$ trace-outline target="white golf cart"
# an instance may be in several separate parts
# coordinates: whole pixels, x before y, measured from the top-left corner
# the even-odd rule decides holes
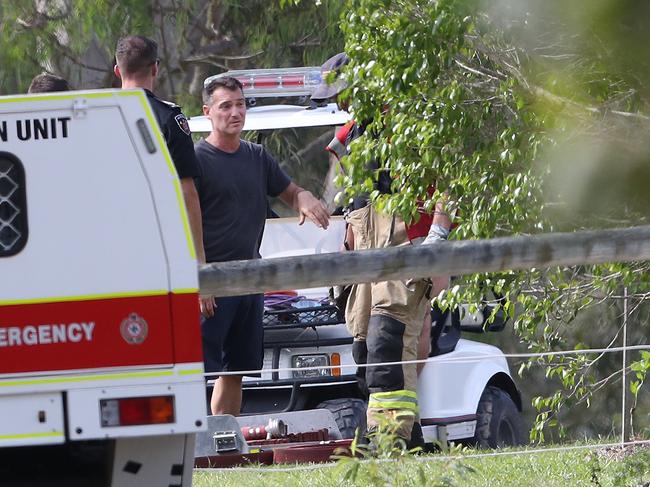
[[[343,438],[353,438],[356,428],[365,425],[366,398],[357,383],[356,370],[351,351],[352,339],[345,327],[343,313],[328,299],[328,288],[281,291],[267,296],[264,321],[265,333],[264,369],[285,369],[263,372],[260,378],[245,378],[243,414],[263,414],[322,409],[331,410]],[[419,377],[418,396],[424,437],[427,442],[455,440],[486,447],[517,445],[526,442],[521,418],[522,400],[502,352],[494,346],[461,338],[461,332],[479,333],[502,330],[506,322],[498,318],[485,331],[484,318],[490,310],[485,309],[473,314],[462,312],[442,313],[432,309],[432,352]],[[308,223],[298,227],[296,218],[273,218],[268,220],[261,247],[262,258],[269,258],[339,251],[345,227],[342,217],[335,217],[327,231]],[[348,121],[351,116],[334,105],[312,106],[282,104],[249,107],[244,131],[256,131],[258,135],[285,129],[313,134],[315,127],[321,127],[321,136]],[[269,70],[233,71],[218,76],[232,75],[242,81],[245,95],[253,106],[255,98],[280,97],[283,102],[298,96],[307,101],[312,88],[321,80],[319,67]],[[194,133],[209,132],[212,126],[207,118],[199,116],[188,120]],[[328,153],[322,149],[323,164],[328,164]],[[299,136],[305,145],[311,141]],[[313,371],[318,366],[329,367]]]

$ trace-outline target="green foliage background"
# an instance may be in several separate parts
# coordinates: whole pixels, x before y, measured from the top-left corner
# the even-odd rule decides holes
[[[488,238],[493,236],[645,224],[649,214],[650,151],[641,134],[647,132],[647,51],[649,32],[636,16],[647,8],[639,2],[604,1],[568,5],[564,2],[515,2],[350,0],[342,26],[351,63],[346,73],[354,118],[367,122],[371,136],[356,140],[341,183],[349,196],[368,192],[378,207],[409,220],[417,217],[417,201],[427,201],[429,206],[446,191],[458,205],[458,228],[453,234],[454,239]],[[460,302],[480,303],[487,289],[505,296],[502,310],[514,320],[514,330],[527,350],[535,352],[620,345],[621,295],[625,287],[634,313],[630,321],[635,339],[643,342],[647,328],[648,263],[636,263],[499,273],[459,279],[440,301],[449,307]],[[559,426],[558,413],[578,404],[589,405],[593,394],[621,377],[609,356],[550,357],[525,363],[519,369],[524,374],[536,363],[544,365],[546,379],[554,380],[555,390],[549,391],[541,382],[532,401],[538,412],[531,437],[542,441],[548,426]],[[374,174],[367,167],[368,160],[376,160],[393,175],[393,194],[382,195],[373,189]],[[645,375],[645,361],[635,354],[633,393]],[[608,321],[588,322],[588,309],[606,307]],[[439,193],[429,198],[427,188],[435,179]],[[637,415],[637,427],[648,424],[645,412]],[[585,342],[579,339],[585,326],[592,329]]]

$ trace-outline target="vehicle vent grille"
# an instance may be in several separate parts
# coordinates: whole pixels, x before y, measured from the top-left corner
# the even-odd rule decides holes
[[[5,153],[0,153],[0,257],[14,255],[23,249],[27,239],[27,220],[24,170],[22,164],[12,155]]]

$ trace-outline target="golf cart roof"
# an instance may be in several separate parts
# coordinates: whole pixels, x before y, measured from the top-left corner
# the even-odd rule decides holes
[[[325,106],[314,108],[292,105],[272,105],[253,107],[247,110],[246,120],[243,131],[309,127],[343,125],[352,118],[348,112],[340,110],[334,102]],[[190,130],[195,133],[209,132],[213,129],[210,120],[205,116],[189,117]]]

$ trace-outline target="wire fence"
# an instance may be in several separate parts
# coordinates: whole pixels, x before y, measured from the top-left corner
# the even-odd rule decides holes
[[[366,364],[353,364],[327,365],[307,367],[279,367],[240,371],[226,371],[218,373],[204,373],[207,379],[228,375],[253,375],[302,371],[332,370],[337,369],[354,371],[359,368],[369,368],[381,366],[413,364],[424,364],[428,362],[443,363],[473,363],[498,359],[542,359],[563,356],[569,356],[622,353],[622,366],[618,372],[621,376],[621,436],[619,442],[532,448],[510,451],[498,451],[470,453],[466,452],[455,455],[442,454],[413,457],[417,462],[429,462],[520,455],[579,450],[592,450],[617,447],[624,448],[630,446],[649,446],[650,440],[638,440],[628,441],[627,415],[631,413],[627,411],[627,390],[629,383],[626,378],[632,352],[646,351],[650,350],[650,344],[628,345],[628,323],[629,319],[628,292],[626,287],[623,292],[622,345],[602,348],[575,349],[550,352],[504,353],[484,354],[476,356],[463,356],[443,355],[422,359]],[[314,465],[299,465],[292,467],[275,467],[264,470],[270,472],[281,472],[304,471],[335,466],[335,463]],[[260,468],[239,467],[237,471],[261,472]],[[212,468],[203,471],[219,471],[228,469]],[[384,459],[379,461],[398,461],[396,460]],[[208,380],[209,385],[215,380]]]
[[[553,357],[621,353],[623,366],[609,377],[621,374],[621,432],[620,441],[616,443],[562,446],[547,448],[529,448],[513,451],[498,451],[456,455],[441,455],[418,457],[417,461],[435,461],[468,458],[479,458],[506,455],[521,455],[574,450],[648,445],[650,441],[627,441],[629,431],[626,426],[629,414],[627,397],[629,384],[627,378],[631,353],[650,350],[650,344],[628,345],[628,324],[629,318],[628,291],[625,287],[622,297],[623,301],[622,340],[622,345],[601,348],[577,349],[548,352],[510,353],[487,353],[469,356],[440,355],[424,359],[366,364],[323,365],[307,367],[278,367],[204,374],[208,379],[228,375],[252,375],[280,373],[297,371],[340,370],[432,362],[439,364],[452,362],[457,363],[475,363],[489,360],[524,359],[543,359]],[[293,282],[294,277],[293,270],[282,271],[275,267],[287,265],[279,259],[271,259],[264,263],[237,263],[206,269],[201,287],[205,283],[208,291],[218,291],[218,295],[245,294],[256,286],[271,286],[282,290],[285,282]],[[385,273],[384,262],[396,252],[412,252],[417,259],[412,260],[419,262],[428,255],[421,249],[392,249],[385,254],[374,256],[377,266],[368,265],[367,269],[381,269],[383,279],[379,279],[364,267],[354,268],[362,263],[360,255],[357,262],[351,259],[353,252],[346,253],[347,262],[338,262],[337,266],[344,267],[350,276],[365,272],[363,282],[401,278],[408,272],[419,272],[428,275],[457,274],[453,272],[441,272],[441,265],[454,257],[457,261],[447,264],[457,270],[459,260],[474,259],[462,273],[467,274],[499,269],[476,269],[476,256],[482,253],[476,242],[469,242],[466,249],[457,248],[455,253],[425,266],[420,265],[418,270],[399,268],[392,269],[390,275]],[[329,274],[335,275],[325,259],[311,261],[303,258],[294,265],[300,268],[301,280],[299,284],[305,287],[338,281]],[[640,227],[628,230],[638,238],[638,245],[641,250],[636,249],[623,259],[608,254],[587,261],[591,263],[618,261],[643,260],[648,258],[648,240],[646,234],[650,227]],[[607,246],[620,237],[620,242],[630,242],[629,238],[614,230],[611,236],[598,232],[588,238],[597,238],[600,245]],[[563,237],[567,241],[557,242],[558,248],[567,249],[569,243],[576,246],[579,254],[586,245],[576,240],[577,233]],[[529,246],[522,250],[522,255],[529,255],[531,245],[537,245],[536,239],[518,239],[503,239],[509,245],[518,245],[520,240]],[[323,468],[328,465],[310,465],[287,468],[271,468],[269,472],[304,470]],[[548,261],[542,264],[524,259],[520,263],[502,268],[527,268],[531,266],[548,266]],[[561,263],[571,265],[587,262],[583,256],[567,255]],[[222,289],[232,286],[232,277],[242,280],[234,289]],[[329,273],[327,278],[319,277],[316,281],[313,276],[322,272]],[[357,282],[351,276],[339,284]],[[241,468],[237,471],[249,470],[259,472],[258,468]],[[370,253],[364,262],[372,263]],[[495,244],[501,245],[500,239],[494,239]],[[489,255],[501,255],[496,250]],[[242,277],[252,275],[256,278]],[[466,255],[460,251],[468,251]]]
[[[525,353],[510,353],[486,354],[478,356],[466,357],[448,357],[443,355],[432,358],[364,364],[354,364],[328,365],[305,367],[295,367],[267,368],[237,371],[228,371],[209,373],[204,374],[205,378],[210,378],[220,376],[243,375],[258,375],[262,373],[276,373],[298,371],[307,371],[341,369],[373,368],[371,367],[411,364],[424,364],[428,362],[443,363],[474,363],[492,359],[509,358],[538,358],[573,355],[603,354],[633,351],[650,350],[650,345],[634,345],[632,346],[627,346],[603,348],[583,349],[577,349],[553,352]]]

